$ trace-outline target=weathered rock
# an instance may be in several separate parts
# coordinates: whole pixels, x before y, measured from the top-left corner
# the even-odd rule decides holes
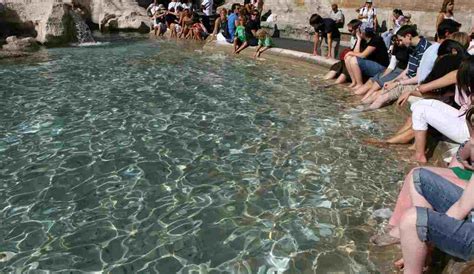
[[[75,40],[74,24],[70,12],[73,5],[82,9],[80,14],[90,19],[90,22],[95,23],[105,30],[136,30],[145,32],[149,31],[149,19],[146,14],[146,10],[138,5],[135,1],[131,0],[43,0],[39,1],[35,0],[10,0],[6,2],[5,9],[2,15],[2,21],[13,30],[5,33],[13,33],[10,35],[29,33],[36,38],[38,42],[46,44],[59,44],[71,42]]]
[[[38,50],[39,46],[35,38],[30,37],[19,39],[15,36],[11,36],[6,39],[7,44],[2,46],[3,50],[12,52],[33,51]]]
[[[13,58],[17,58],[29,56],[30,54],[26,52],[8,51],[0,50],[0,60],[2,59]]]
[[[87,10],[87,13],[90,14],[90,18],[92,22],[98,25],[101,30],[135,30],[144,32],[148,32],[150,30],[149,25],[150,18],[146,15],[146,10],[138,5],[135,1],[131,0],[73,0],[74,5],[79,6],[83,9]]]
[[[12,32],[24,34],[26,32],[35,36],[38,42],[46,44],[55,44],[66,43],[72,40],[74,36],[72,32],[73,28],[69,14],[70,5],[57,1],[52,0],[36,1],[9,0],[5,5],[6,10],[4,14],[4,20],[8,27],[14,28]]]

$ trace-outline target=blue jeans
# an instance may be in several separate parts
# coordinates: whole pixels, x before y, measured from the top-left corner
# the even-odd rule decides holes
[[[361,71],[363,75],[369,77],[373,77],[379,73],[385,71],[386,68],[378,63],[373,61],[358,57],[357,58],[357,62]]]
[[[377,83],[380,87],[383,87],[385,83],[394,79],[400,75],[400,74],[404,71],[398,68],[395,68],[395,69],[386,75],[382,75],[385,73],[383,72],[381,72],[377,74],[373,77],[370,79]]]
[[[417,231],[419,239],[424,242],[431,242],[439,249],[453,256],[466,260],[472,259],[474,254],[474,225],[472,216],[473,212],[464,220],[458,220],[450,217],[445,214],[448,209],[462,197],[463,189],[453,184],[444,178],[426,169],[417,169],[413,175],[416,190],[431,204],[433,210],[425,208],[417,207]]]

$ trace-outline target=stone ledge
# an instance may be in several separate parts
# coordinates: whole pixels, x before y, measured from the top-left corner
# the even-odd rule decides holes
[[[263,56],[268,55],[278,56],[282,57],[286,57],[294,60],[303,61],[311,64],[315,64],[324,67],[329,68],[339,61],[335,59],[329,59],[324,57],[318,56],[314,56],[308,53],[291,50],[279,48],[271,48],[262,54]],[[204,49],[219,49],[223,50],[227,52],[232,51],[232,46],[234,45],[224,42],[210,42],[205,45]],[[251,47],[241,52],[241,54],[250,57],[256,50]]]

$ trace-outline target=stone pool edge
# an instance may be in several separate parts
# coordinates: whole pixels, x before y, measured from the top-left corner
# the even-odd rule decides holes
[[[340,60],[333,59],[329,59],[321,56],[315,56],[309,53],[280,48],[273,47],[268,50],[261,55],[265,58],[266,55],[269,55],[279,57],[285,57],[297,61],[302,61],[311,64],[315,64],[322,67],[329,68]],[[233,49],[233,45],[225,42],[210,41],[204,45],[204,50],[220,49],[231,53]],[[242,55],[249,56],[253,56],[254,52],[255,52],[254,48],[249,48],[241,52]]]

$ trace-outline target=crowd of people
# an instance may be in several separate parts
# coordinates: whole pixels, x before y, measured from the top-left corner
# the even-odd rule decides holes
[[[199,7],[195,7],[190,0],[187,2],[183,3],[172,0],[166,8],[163,4],[159,4],[158,5],[156,0],[147,8],[147,12],[151,19],[155,36],[164,36],[166,32],[169,32],[169,37],[174,38],[200,40],[210,40],[215,39],[218,41],[226,42],[234,45],[234,53],[237,54],[249,47],[256,47],[254,56],[257,58],[264,52],[273,46],[272,36],[260,26],[261,18],[261,12],[263,9],[263,0],[247,1],[242,5],[237,3],[232,5],[229,11],[225,8],[221,8],[217,16],[214,16],[214,6],[212,0],[204,0]]]
[[[471,99],[474,88],[474,38],[474,27],[471,34],[460,32],[461,23],[456,21],[454,0],[443,0],[436,22],[436,32],[431,39],[421,36],[418,27],[411,21],[411,15],[399,9],[393,9],[390,27],[382,29],[377,18],[377,12],[372,0],[366,0],[365,5],[357,10],[357,17],[346,24],[343,12],[334,3],[326,18],[314,13],[308,23],[315,29],[313,54],[338,60],[325,76],[325,80],[335,80],[331,85],[340,85],[347,82],[350,92],[359,96],[360,110],[367,111],[378,109],[395,102],[401,106],[410,103],[411,115],[393,137],[383,140],[367,140],[369,144],[382,145],[413,143],[411,147],[414,151],[413,160],[423,165],[427,163],[426,149],[428,137],[444,138],[461,145],[448,168],[421,167],[412,170],[407,176],[401,190],[392,216],[386,231],[371,238],[372,242],[377,245],[401,244],[403,258],[395,264],[404,268],[405,273],[421,273],[431,250],[430,246],[434,246],[458,258],[469,260],[474,257],[474,201],[471,197],[474,193],[474,182],[469,184],[474,170],[474,112]],[[188,3],[180,3],[173,0],[167,8],[162,5],[151,4],[149,8],[156,36],[162,35],[169,29],[171,37],[202,40],[211,37],[234,45],[235,55],[251,46],[256,47],[254,56],[258,57],[273,46],[271,35],[260,26],[263,1],[259,0],[253,3],[233,4],[229,11],[222,7],[216,19],[211,18],[213,10],[212,0],[204,0],[199,10],[203,11],[201,15]],[[341,30],[346,26],[351,38],[350,47],[340,52]]]

